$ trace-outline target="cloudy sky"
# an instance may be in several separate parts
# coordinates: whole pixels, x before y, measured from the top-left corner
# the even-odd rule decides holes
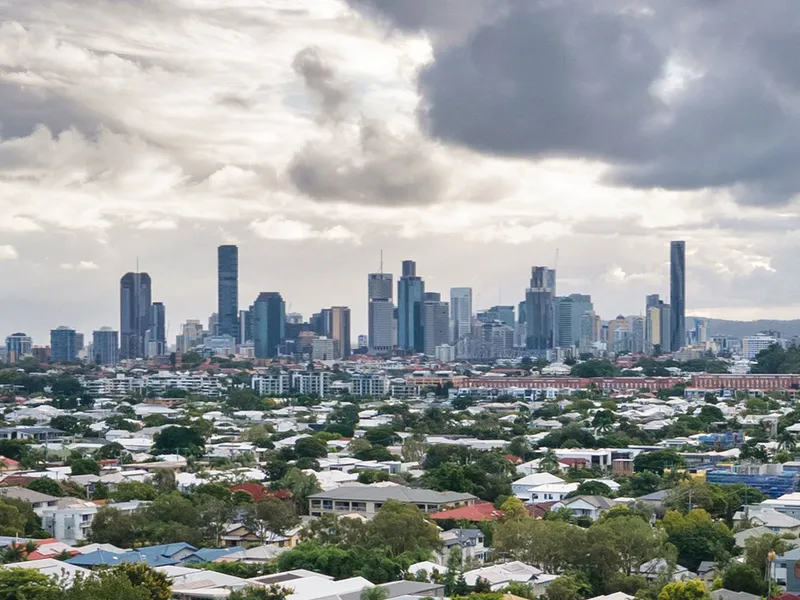
[[[558,292],[590,292],[601,315],[640,314],[646,293],[668,294],[669,240],[687,240],[689,313],[728,318],[790,318],[800,316],[800,287],[795,258],[800,252],[800,168],[800,68],[797,57],[800,8],[795,0],[690,0],[0,0],[0,335],[23,329],[44,344],[49,329],[65,323],[88,333],[103,325],[119,326],[118,278],[138,264],[154,278],[154,299],[166,302],[171,339],[186,318],[206,318],[216,307],[216,245],[239,243],[242,302],[251,302],[260,291],[281,291],[291,310],[307,315],[326,305],[351,305],[354,336],[366,330],[366,272],[377,270],[382,248],[385,271],[398,273],[401,259],[415,259],[429,290],[446,292],[452,286],[473,286],[479,308],[522,300],[532,264],[553,265],[558,248]]]

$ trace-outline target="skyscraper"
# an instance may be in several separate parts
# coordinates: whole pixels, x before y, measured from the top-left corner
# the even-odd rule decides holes
[[[593,311],[591,296],[583,294],[570,294],[572,295],[555,298],[555,313],[554,317],[556,329],[555,336],[556,347],[564,348],[576,347],[580,345],[582,333],[582,316]]]
[[[555,283],[555,270],[544,267],[532,267],[530,286],[526,292],[526,305],[527,315],[526,319],[527,333],[527,340],[526,347],[539,355],[545,355],[553,348],[554,334],[554,305]]]
[[[253,337],[255,358],[275,358],[278,354],[278,347],[285,338],[285,304],[280,294],[276,292],[262,292],[253,304]]]
[[[238,247],[234,245],[223,245],[218,247],[218,331],[211,334],[228,335],[234,337],[237,343],[241,343],[238,321]]]
[[[471,334],[472,318],[472,288],[466,287],[450,288],[450,316],[451,342],[457,342],[461,337]]]
[[[253,338],[252,331],[251,307],[249,310],[239,310],[239,328],[240,332],[238,338],[240,343],[251,342]]]
[[[119,339],[118,332],[109,327],[104,327],[93,332],[92,353],[91,360],[99,365],[116,365],[118,362],[118,355]]]
[[[677,351],[686,345],[685,308],[685,241],[672,241],[670,249],[670,294],[671,316],[671,351]]]
[[[151,320],[149,341],[151,345],[155,344],[155,351],[147,353],[152,356],[157,356],[164,355],[167,349],[166,330],[166,318],[165,305],[161,302],[154,302],[151,307]]]
[[[496,305],[484,311],[479,312],[477,317],[480,322],[489,323],[495,321],[499,321],[513,329],[516,323],[515,314],[515,307],[512,305]]]
[[[120,359],[140,358],[145,356],[146,350],[145,346],[146,332],[150,328],[151,320],[152,286],[149,274],[129,272],[122,277],[120,282],[121,296],[120,304],[121,314],[121,325],[120,330],[121,336]]]
[[[373,354],[390,354],[396,343],[394,331],[393,278],[391,273],[368,273],[368,334],[369,352]]]
[[[32,338],[26,334],[21,332],[16,332],[6,337],[6,344],[7,358],[10,364],[14,364],[22,358],[32,354]]]
[[[435,347],[449,343],[450,337],[449,304],[441,301],[441,296],[437,293],[426,293],[424,305],[424,353],[429,356],[435,356]]]
[[[424,305],[424,281],[416,275],[416,265],[414,261],[408,260],[402,262],[402,276],[398,282],[398,347],[403,350],[419,353],[424,352],[424,317],[423,313]]]
[[[348,307],[336,306],[331,308],[332,320],[332,337],[334,341],[334,345],[335,359],[346,358],[351,355],[351,325],[350,310]]]
[[[61,326],[51,331],[51,361],[55,363],[73,362],[77,359],[76,346],[76,331],[69,327]]]

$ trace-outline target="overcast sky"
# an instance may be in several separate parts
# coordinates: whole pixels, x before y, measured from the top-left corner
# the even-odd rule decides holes
[[[558,248],[558,293],[590,293],[602,317],[642,313],[645,293],[668,294],[669,240],[687,240],[687,312],[725,318],[800,317],[799,253],[800,63],[796,60],[800,7],[796,0],[398,0],[0,0],[0,336],[21,329],[46,344],[49,328],[67,324],[87,333],[104,325],[119,327],[119,278],[138,264],[153,277],[154,299],[166,303],[171,342],[187,318],[206,319],[216,308],[216,245],[233,242],[240,246],[240,299],[245,306],[261,291],[280,291],[290,310],[308,315],[330,304],[353,307],[353,336],[366,331],[366,272],[377,271],[382,248],[385,272],[399,273],[401,260],[414,258],[430,292],[472,285],[478,308],[522,300],[532,265],[553,265]]]

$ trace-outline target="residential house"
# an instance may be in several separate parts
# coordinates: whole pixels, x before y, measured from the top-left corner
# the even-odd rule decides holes
[[[569,483],[564,482],[560,483],[544,484],[533,488],[529,491],[530,495],[530,502],[535,503],[557,501],[561,501],[569,494],[577,490],[579,486],[578,482]]]
[[[671,566],[665,559],[654,559],[642,564],[639,568],[639,573],[649,581],[654,581],[663,573],[672,569],[672,574],[671,579],[674,581],[680,581],[698,578],[697,574],[690,571],[686,568],[680,565]]]
[[[461,551],[462,564],[483,564],[486,560],[489,550],[484,544],[484,533],[478,529],[453,529],[448,531],[440,532],[439,536],[443,544],[441,550],[435,551],[435,556],[438,563],[442,565],[447,565],[451,552],[457,548]]]
[[[547,484],[563,484],[565,481],[561,478],[546,472],[536,473],[527,475],[518,480],[514,481],[511,485],[513,495],[522,498],[529,499],[531,490],[539,486]]]
[[[565,508],[571,511],[576,518],[588,518],[594,521],[598,520],[602,514],[617,504],[613,500],[600,496],[583,495],[573,497],[560,501],[553,505],[552,510],[557,510],[561,508]]]
[[[634,596],[631,596],[623,592],[616,592],[611,594],[598,596],[588,599],[589,600],[634,600]]]
[[[757,595],[744,592],[736,592],[722,588],[711,592],[709,594],[712,600],[760,600],[761,597]]]
[[[84,577],[89,575],[90,571],[84,568],[51,558],[44,558],[46,559],[28,560],[23,562],[6,564],[2,566],[3,568],[16,569],[27,569],[34,570],[43,575],[55,578],[60,581],[64,581],[67,585],[71,585],[77,575]]]
[[[60,498],[41,493],[21,487],[15,486],[8,487],[0,487],[0,495],[7,498],[29,502],[33,507],[35,512],[41,516],[41,511],[46,508],[56,506]]]
[[[776,560],[771,563],[772,573],[772,578],[777,584],[785,587],[785,591],[791,593],[800,593],[800,548],[795,548],[785,553],[777,556]]]
[[[310,514],[317,517],[327,513],[343,514],[358,513],[370,518],[376,514],[386,501],[393,500],[418,506],[423,512],[436,513],[448,508],[453,508],[475,504],[478,498],[470,494],[451,492],[441,492],[390,484],[386,485],[376,484],[368,485],[351,484],[334,489],[309,495]]]
[[[497,520],[502,517],[502,512],[494,508],[492,503],[484,502],[471,505],[430,514],[429,517],[435,521],[469,521],[473,522],[492,521]]]
[[[754,527],[766,527],[770,532],[778,534],[788,533],[797,535],[800,531],[800,519],[791,516],[778,511],[774,509],[758,505],[756,506],[746,506],[745,510],[737,511],[733,517],[733,521],[735,525],[745,524],[747,522]]]
[[[536,567],[517,561],[510,562],[483,567],[465,572],[463,575],[467,585],[475,586],[479,578],[488,581],[492,591],[497,591],[505,587],[510,583],[517,582],[531,584],[535,595],[539,596],[545,593],[547,586],[559,576],[546,574]]]

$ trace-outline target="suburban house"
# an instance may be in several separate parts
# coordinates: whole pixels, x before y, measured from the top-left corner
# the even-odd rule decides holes
[[[550,575],[533,566],[517,561],[511,562],[484,567],[465,572],[463,575],[467,585],[475,586],[479,578],[488,581],[492,591],[498,591],[513,582],[532,584],[535,596],[543,595],[548,585],[559,576]]]
[[[565,508],[571,511],[576,518],[582,518],[587,517],[593,521],[598,520],[603,513],[616,505],[612,500],[601,496],[582,495],[559,501],[553,505],[552,510],[557,510],[561,508]]]
[[[479,503],[443,511],[431,514],[430,518],[436,521],[468,521],[477,522],[498,520],[503,516],[501,511],[497,510],[492,503],[486,502]]]
[[[736,513],[733,518],[734,524],[741,524],[747,521],[754,527],[764,527],[770,532],[777,534],[782,534],[787,533],[796,535],[800,530],[800,519],[771,508],[765,508],[758,505],[756,506],[748,506],[743,510]]]
[[[563,484],[564,480],[556,476],[546,472],[527,475],[511,483],[512,494],[520,498],[529,499],[531,490],[539,486],[547,484]]]
[[[60,498],[41,493],[21,487],[15,486],[0,487],[0,496],[12,499],[29,502],[33,507],[35,512],[40,516],[43,509],[56,506]]]
[[[380,510],[385,502],[393,500],[418,506],[425,513],[436,513],[446,509],[475,504],[478,498],[470,494],[450,492],[440,492],[424,489],[417,489],[399,485],[371,485],[352,484],[309,495],[310,513],[312,517],[318,517],[325,513],[343,514],[358,513],[370,518]]]
[[[455,547],[461,549],[462,564],[468,564],[473,563],[483,564],[486,560],[489,549],[484,544],[484,533],[478,529],[452,529],[452,530],[441,532],[439,536],[443,543],[442,549],[435,552],[436,562],[442,565],[447,565],[450,554]]]
[[[789,593],[800,593],[800,548],[795,548],[785,553],[777,556],[776,560],[771,563],[772,567],[772,579],[779,585],[785,586],[785,591]]]
[[[558,501],[562,500],[569,494],[577,490],[579,486],[578,482],[570,483],[561,482],[559,483],[544,484],[533,488],[529,491],[530,502],[535,503]]]

